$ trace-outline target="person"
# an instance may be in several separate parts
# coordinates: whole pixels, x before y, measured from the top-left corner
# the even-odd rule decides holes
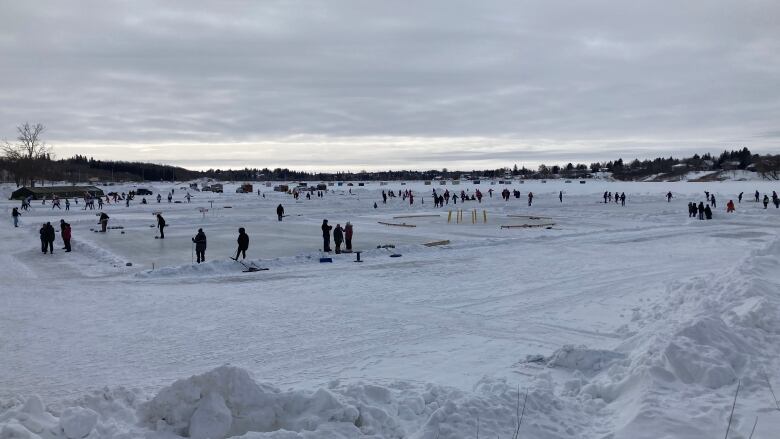
[[[207,244],[207,239],[205,234],[200,227],[196,236],[192,238],[192,241],[195,245],[195,250],[197,258],[197,263],[205,262],[205,252]]]
[[[764,209],[767,209],[769,201],[769,199],[768,195],[765,194],[763,199]]]
[[[65,210],[68,211],[69,211],[70,207],[70,203],[68,198],[66,198],[65,201]]]
[[[716,199],[714,194],[711,194],[710,197],[710,202],[712,206],[712,208],[716,208],[717,207],[716,203]]]
[[[185,196],[185,197],[187,201],[187,203],[190,203],[191,201],[191,196],[189,192],[187,192]],[[259,194],[259,189],[258,192]]]
[[[282,205],[283,204],[279,204],[276,209],[276,212],[278,217],[278,221],[282,222],[284,214],[284,209]]]
[[[103,201],[102,197],[97,197],[98,203],[98,208],[101,209],[103,208]]]
[[[707,204],[704,210],[705,216],[707,220],[711,220],[712,218],[712,211],[709,204]]]
[[[533,194],[532,192],[529,192],[528,195],[528,206],[532,206]]]
[[[164,239],[164,229],[166,225],[166,223],[164,219],[160,213],[156,214],[157,219],[157,223],[160,233],[160,239]]]
[[[704,216],[705,210],[703,202],[700,202],[698,205],[697,212],[698,210],[698,219],[700,220],[704,220]]]
[[[608,200],[608,193],[606,190],[603,195],[604,203],[605,204],[607,204]]]
[[[328,220],[324,219],[321,227],[322,231],[323,241],[323,252],[328,252],[332,251],[330,247],[330,231],[332,227],[328,225]]]
[[[99,224],[101,224],[101,232],[105,233],[107,229],[108,219],[109,221],[109,216],[103,212],[101,212],[99,220]]]
[[[706,200],[709,201],[710,201],[710,195],[709,191],[705,191]]]
[[[745,192],[740,192],[738,196],[738,201],[741,205],[741,201],[743,197],[743,193]]]
[[[62,218],[60,222],[60,227],[61,235],[64,245],[63,249],[67,252],[71,252],[71,243],[70,245],[71,237],[71,227],[69,223],[65,222]]]
[[[667,198],[667,199],[668,204],[671,200],[673,196],[671,191],[669,191],[666,196]]]
[[[12,215],[14,226],[14,227],[18,227],[19,218],[21,215],[21,214],[15,206],[12,210]]]
[[[772,201],[776,208],[780,208],[780,196],[779,198],[776,191],[773,191],[772,194]]]
[[[694,217],[696,214],[696,207],[694,203],[690,202],[688,204],[688,212],[689,218],[692,217]]]
[[[345,226],[344,229],[345,241],[345,245],[346,251],[351,252],[352,250],[352,246],[353,228],[352,224],[348,221]]]
[[[382,193],[383,204],[386,204],[387,202],[387,194],[385,190],[383,190]]]
[[[622,192],[620,197],[621,205],[621,206],[625,206],[625,204],[626,196],[624,192]]]
[[[169,192],[168,196],[167,197],[168,202],[171,203],[173,198],[173,192]]]
[[[145,197],[142,197],[141,203],[142,205],[146,205],[147,203],[147,201]]]
[[[344,236],[342,227],[338,224],[337,224],[333,232],[333,236],[335,245],[335,253],[340,255],[341,251],[341,245],[343,241]]]
[[[238,247],[236,255],[233,259],[236,260],[238,259],[239,255],[243,255],[242,259],[246,259],[246,252],[248,248],[249,242],[249,236],[245,233],[245,229],[243,227],[238,229],[239,235],[237,241]]]
[[[562,191],[559,191],[559,197],[558,197],[560,202],[562,203],[563,196]]]
[[[50,254],[53,254],[53,245],[56,238],[56,234],[54,228],[49,221],[43,226],[43,240],[44,238],[43,248],[44,254],[48,248]]]
[[[42,225],[40,229],[39,230],[40,239],[41,243],[41,249],[42,253],[46,254],[48,250],[47,237],[47,232],[46,223],[42,223]]]
[[[733,202],[733,200],[729,200],[727,204],[727,213],[731,213],[735,211],[735,206]]]
[[[162,200],[161,194],[158,193],[157,197],[156,198],[158,203],[161,203],[161,198]]]
[[[756,190],[755,193],[755,202],[759,202],[759,197],[760,195],[758,190]]]

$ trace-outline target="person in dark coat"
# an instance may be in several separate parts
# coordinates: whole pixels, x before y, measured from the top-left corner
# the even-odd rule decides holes
[[[707,220],[711,220],[712,218],[712,211],[709,204],[708,203],[704,210],[705,216]]]
[[[755,202],[759,202],[759,197],[760,195],[758,190],[756,190],[755,193]]]
[[[710,196],[710,202],[712,206],[712,208],[717,208],[715,195],[713,194],[711,195]]]
[[[342,227],[338,223],[337,225],[333,231],[333,235],[335,246],[335,251],[336,255],[341,253],[341,248],[340,248],[343,241],[344,236]]]
[[[12,215],[14,226],[14,227],[18,227],[18,224],[19,218],[21,215],[21,214],[18,210],[18,208],[14,207],[12,210]]]
[[[738,203],[742,204],[741,203],[741,201],[743,197],[744,192],[740,192],[738,196]]]
[[[158,226],[160,233],[160,239],[164,239],[164,229],[166,225],[166,223],[164,219],[160,213],[156,214]]]
[[[620,195],[621,206],[625,206],[625,204],[626,196],[624,192]]]
[[[323,251],[328,252],[332,251],[330,247],[330,232],[333,227],[328,225],[328,220],[324,219],[321,227],[322,231],[323,241]]]
[[[691,202],[689,202],[688,205],[688,214],[689,218],[695,216],[695,212],[696,208],[695,209],[695,204]]]
[[[278,221],[282,221],[284,214],[284,209],[282,205],[280,203],[276,209],[276,212],[278,217]]]
[[[767,209],[769,203],[769,199],[768,195],[765,194],[763,200],[764,208]]]
[[[197,263],[205,262],[205,252],[207,245],[207,238],[201,227],[196,235],[196,236],[192,238],[192,241],[195,245],[195,250],[197,258]]]
[[[698,219],[700,220],[704,220],[704,212],[705,210],[703,202],[700,202],[698,206]]]
[[[42,226],[40,233],[41,233],[42,250],[45,255],[47,251],[51,254],[53,254],[53,244],[56,238],[56,234],[54,229],[50,222],[48,222]]]
[[[347,222],[344,228],[345,242],[346,250],[350,252],[352,251],[352,246],[353,228],[352,224],[349,222]]]
[[[109,221],[109,217],[106,213],[101,213],[100,216],[99,220],[99,224],[101,224],[101,232],[105,233],[107,229],[108,219]]]
[[[46,234],[46,225],[44,222],[39,230],[40,239],[41,243],[41,249],[42,253],[46,254],[48,250],[48,246]]]
[[[672,192],[670,191],[666,194],[667,199],[668,204],[671,200],[673,196]]]
[[[246,251],[248,248],[249,242],[249,238],[245,231],[243,227],[238,229],[239,235],[237,239],[238,248],[237,251],[236,256],[231,259],[238,260],[239,255],[243,255],[242,259],[246,259]]]
[[[71,237],[71,228],[70,224],[61,219],[60,226],[61,236],[63,240],[65,252],[71,252],[71,243],[70,245]]]

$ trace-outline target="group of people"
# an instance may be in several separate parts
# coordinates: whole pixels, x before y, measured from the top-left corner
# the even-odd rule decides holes
[[[56,238],[56,231],[49,221],[45,223],[43,223],[39,231],[41,244],[41,249],[44,254],[53,254],[54,248],[54,242]],[[60,223],[60,232],[63,242],[65,252],[71,252],[71,226],[61,218]]]
[[[352,224],[348,221],[343,228],[338,223],[335,228],[335,229],[328,224],[328,220],[324,219],[321,227],[323,239],[323,252],[329,252],[333,251],[330,245],[330,240],[331,230],[333,230],[333,240],[335,247],[335,253],[338,254],[342,253],[341,246],[344,242],[346,252],[352,252],[352,241],[354,230]]]
[[[617,192],[613,193],[609,191],[605,191],[603,195],[604,204],[610,203],[614,200],[615,204],[621,204],[621,206],[625,206],[626,196],[624,192],[618,194]],[[671,193],[666,194],[669,201]]]
[[[699,202],[698,206],[695,202],[688,202],[688,211],[689,217],[696,218],[698,215],[698,219],[703,220],[708,220],[712,219],[712,211],[710,205],[708,204],[705,206],[703,202]],[[733,207],[733,202],[730,201],[730,202]]]

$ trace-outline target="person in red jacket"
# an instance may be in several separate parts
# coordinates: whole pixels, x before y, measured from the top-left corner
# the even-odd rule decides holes
[[[735,211],[735,204],[734,206],[733,200],[729,200],[729,201],[727,204],[727,213],[731,213]]]
[[[64,219],[61,219],[60,224],[61,236],[63,240],[65,252],[71,252],[71,243],[70,245],[71,237],[71,228],[70,224],[65,222]]]

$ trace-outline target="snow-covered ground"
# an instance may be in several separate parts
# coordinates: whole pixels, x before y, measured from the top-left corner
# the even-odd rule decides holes
[[[513,437],[520,416],[520,438],[695,438],[725,436],[735,392],[740,387],[729,438],[747,438],[757,418],[755,438],[772,437],[780,428],[780,413],[770,390],[779,385],[780,323],[780,210],[752,201],[754,190],[770,194],[780,186],[767,182],[668,183],[558,182],[493,185],[426,186],[421,182],[397,183],[336,188],[322,199],[296,200],[261,186],[264,196],[234,193],[236,185],[225,184],[225,194],[195,193],[192,202],[106,205],[111,231],[96,234],[97,217],[80,203],[67,212],[34,203],[17,230],[10,223],[10,210],[18,201],[0,201],[7,222],[0,229],[0,274],[0,438],[194,437],[297,438],[349,437],[430,438]],[[334,263],[320,263],[320,225],[324,217],[334,226],[350,220],[355,227],[354,245],[364,262],[355,264],[355,254],[332,255]],[[74,252],[63,253],[58,235],[55,255],[41,255],[37,233],[43,220],[57,225],[61,217],[73,226]],[[479,186],[487,199],[435,209],[430,190],[474,190]],[[250,235],[249,261],[271,270],[249,273],[227,257],[234,254],[238,226]],[[686,203],[703,200],[705,189],[715,194],[719,203],[712,221],[688,219]],[[208,237],[207,263],[193,265],[191,238],[201,226]],[[380,190],[414,190],[414,206],[395,197],[383,206]],[[155,211],[161,211],[169,224],[165,240],[155,240]],[[602,202],[604,190],[626,192],[626,207]],[[504,202],[496,192],[504,187],[521,190],[521,198]],[[448,211],[463,207],[465,224],[447,223]],[[725,202],[746,192],[735,214],[725,214]],[[552,227],[500,229],[499,225],[548,224]],[[281,202],[289,216],[278,223],[274,209]],[[175,199],[182,202],[186,184],[176,184]],[[385,226],[378,221],[414,224],[417,228]],[[427,247],[421,244],[449,239],[449,245]],[[534,206],[527,207],[527,192],[534,191]],[[471,224],[472,209],[478,209],[478,224]],[[164,196],[171,184],[155,184]],[[668,204],[664,195],[671,189],[676,197]]]

